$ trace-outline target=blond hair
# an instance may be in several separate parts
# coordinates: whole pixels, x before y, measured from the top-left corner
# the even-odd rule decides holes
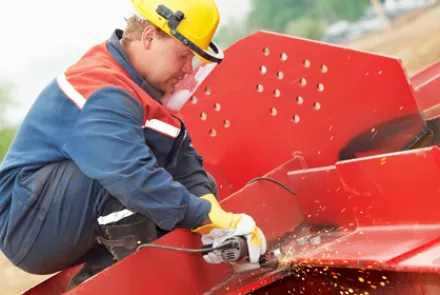
[[[147,27],[152,26],[156,28],[157,35],[161,38],[165,38],[169,36],[166,33],[149,21],[145,19],[144,19],[137,15],[133,15],[125,19],[127,23],[126,27],[123,33],[123,38],[129,41],[140,40],[143,32]]]

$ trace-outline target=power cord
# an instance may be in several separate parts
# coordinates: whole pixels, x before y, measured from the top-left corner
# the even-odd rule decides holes
[[[137,251],[148,247],[152,248],[156,248],[175,251],[194,253],[206,252],[210,252],[216,250],[220,250],[226,248],[230,248],[236,245],[232,242],[226,242],[216,247],[206,247],[199,249],[192,249],[175,247],[155,244],[149,243],[142,244],[138,246]],[[296,193],[284,184],[274,179],[266,177],[257,177],[248,182],[248,185],[258,181],[269,181],[278,185],[283,188],[291,194],[296,195]]]
[[[230,248],[234,246],[234,242],[231,242],[227,241],[216,247],[205,247],[198,249],[192,249],[175,247],[156,244],[148,243],[142,244],[138,246],[137,251],[147,247],[154,248],[176,251],[185,252],[195,253],[204,252],[211,252],[215,250],[220,250],[226,248]]]
[[[272,182],[280,186],[286,190],[290,193],[294,195],[296,195],[296,193],[284,184],[274,179],[266,177],[257,177],[248,182],[248,184],[250,184],[259,181],[264,181],[264,180]]]

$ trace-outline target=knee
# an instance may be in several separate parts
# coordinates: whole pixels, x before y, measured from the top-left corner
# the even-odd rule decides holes
[[[45,263],[41,264],[35,264],[27,262],[17,265],[16,267],[27,273],[34,275],[49,275],[63,270],[53,265]]]

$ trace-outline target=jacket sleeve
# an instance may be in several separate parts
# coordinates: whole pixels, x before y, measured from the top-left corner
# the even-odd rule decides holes
[[[177,166],[173,174],[175,180],[181,183],[193,194],[199,197],[211,193],[217,197],[217,189],[215,181],[205,170],[203,166],[203,159],[190,144],[182,157],[178,162]]]
[[[207,217],[210,210],[210,203],[191,194],[182,184],[173,180],[171,175],[164,169],[158,167],[155,158],[145,142],[142,128],[143,116],[143,110],[141,104],[126,92],[120,89],[112,87],[108,87],[100,90],[89,97],[80,114],[75,128],[65,143],[63,149],[67,156],[72,159],[87,176],[100,182],[103,187],[123,204],[126,208],[149,217],[161,228],[165,230],[171,230],[177,228],[196,228]]]

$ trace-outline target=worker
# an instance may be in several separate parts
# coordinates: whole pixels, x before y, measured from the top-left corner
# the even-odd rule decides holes
[[[135,12],[128,20],[124,30],[116,29],[108,40],[91,48],[81,58],[53,80],[39,95],[24,119],[3,161],[0,172],[0,245],[2,251],[15,266],[31,274],[50,274],[86,262],[69,283],[69,289],[135,252],[138,245],[151,242],[175,228],[187,229],[201,236],[202,242],[217,245],[228,238],[239,235],[247,238],[250,260],[255,263],[266,250],[266,238],[249,214],[225,212],[218,203],[215,180],[204,170],[202,158],[192,145],[190,136],[178,111],[182,105],[201,82],[200,77],[205,77],[223,60],[223,52],[212,40],[219,24],[219,13],[214,0],[130,0]],[[223,263],[220,253],[213,252],[203,256],[207,263]],[[200,61],[198,68],[193,67],[195,59]]]

